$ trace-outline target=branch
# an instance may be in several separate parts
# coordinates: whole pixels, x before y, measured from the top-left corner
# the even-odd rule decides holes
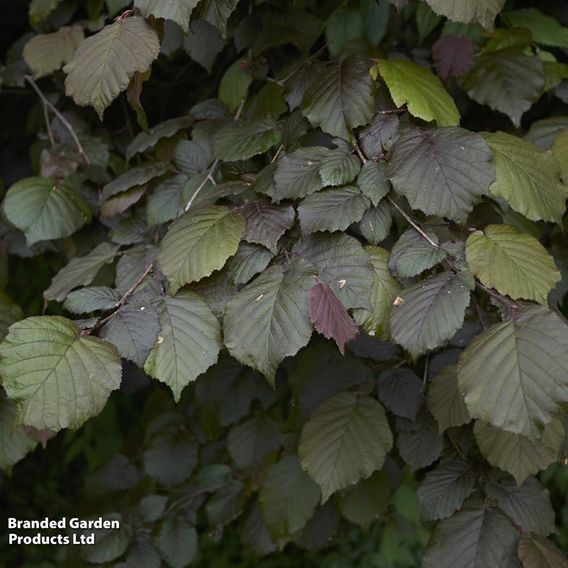
[[[85,151],[73,127],[70,123],[64,116],[45,96],[31,75],[25,75],[25,79],[30,85],[39,97],[45,109],[49,109],[62,123],[71,135],[79,153],[86,164],[90,164],[90,160]]]

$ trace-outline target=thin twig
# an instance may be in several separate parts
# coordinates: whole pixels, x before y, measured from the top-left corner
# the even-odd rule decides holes
[[[31,75],[25,75],[25,80],[29,83],[41,100],[43,105],[53,113],[62,123],[71,135],[79,153],[86,164],[90,164],[90,160],[85,151],[73,127],[60,111],[47,99]]]
[[[51,126],[49,118],[48,109],[44,102],[42,100],[42,105],[44,117],[45,122],[49,140],[52,147],[55,147],[56,144]]]
[[[437,250],[441,250],[438,244],[430,237],[424,231],[395,201],[391,198],[387,196],[387,200],[405,219],[420,235],[428,244]]]

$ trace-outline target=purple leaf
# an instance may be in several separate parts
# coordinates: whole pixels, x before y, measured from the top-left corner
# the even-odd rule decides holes
[[[343,354],[344,352],[345,344],[354,339],[358,332],[358,327],[343,305],[334,293],[328,284],[321,282],[308,291],[309,305],[309,312],[310,318],[316,330],[325,336],[326,338],[334,340]]]
[[[438,74],[442,79],[446,80],[450,77],[460,77],[469,71],[473,64],[473,56],[475,49],[474,43],[468,37],[460,37],[448,35],[441,38],[433,45],[432,50],[434,65]]]

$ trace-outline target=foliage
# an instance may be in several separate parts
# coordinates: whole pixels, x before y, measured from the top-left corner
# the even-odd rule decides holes
[[[558,520],[567,521],[565,500],[565,410],[568,398],[567,84],[568,11],[549,2],[489,0],[305,0],[301,1],[199,0],[72,1],[31,0],[28,30],[6,50],[0,73],[0,116],[4,126],[0,268],[0,463],[7,510],[18,517],[24,477],[43,474],[50,480],[41,500],[62,512],[121,519],[121,531],[100,533],[95,547],[7,553],[17,565],[200,566],[234,563],[286,566],[283,549],[294,554],[294,565],[465,568],[567,566],[565,558],[550,538]],[[56,483],[68,469],[70,500],[56,501]],[[536,476],[545,468],[554,501]],[[565,550],[568,538],[562,531],[552,539]],[[25,99],[27,116],[13,109]]]

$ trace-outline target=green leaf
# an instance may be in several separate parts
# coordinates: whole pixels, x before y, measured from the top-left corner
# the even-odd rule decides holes
[[[380,60],[378,64],[378,71],[385,82],[396,106],[400,107],[406,104],[409,112],[413,115],[426,121],[435,121],[440,126],[454,126],[460,123],[460,115],[455,103],[443,86],[439,78],[427,69],[413,62],[398,60]]]
[[[470,291],[473,287],[473,283],[466,273],[456,274],[452,272],[446,272],[428,278],[402,291],[399,295],[399,300],[392,309],[390,319],[391,332],[394,340],[405,348],[414,358],[441,345],[452,337],[463,324],[465,311],[470,301]]]
[[[227,69],[222,78],[219,87],[218,99],[225,104],[231,113],[235,113],[243,100],[247,96],[248,90],[253,81],[252,75],[246,69],[244,58],[236,61]],[[211,0],[213,3],[217,0]]]
[[[132,529],[122,517],[119,513],[110,513],[103,516],[103,520],[115,520],[119,522],[120,529],[97,529],[91,533],[84,531],[88,534],[94,534],[95,541],[95,545],[83,545],[81,548],[81,557],[88,562],[95,564],[102,564],[114,561],[121,557],[126,551],[129,545],[132,535]]]
[[[75,314],[83,314],[101,310],[109,310],[115,307],[121,296],[114,290],[109,287],[98,287],[83,288],[70,293],[65,300],[63,308]]]
[[[359,175],[357,179],[357,184],[362,192],[369,198],[375,207],[380,203],[378,202],[390,192],[390,184],[386,175],[386,164],[383,162],[379,163],[372,161],[368,161],[363,166],[360,171]]]
[[[363,195],[356,186],[350,185],[318,192],[305,198],[298,208],[298,216],[303,234],[308,234],[320,231],[344,231],[352,224],[359,221],[370,204],[368,198]]]
[[[196,282],[222,268],[230,257],[236,253],[241,238],[245,229],[245,220],[241,215],[223,206],[208,206],[191,210],[176,221],[171,227],[162,241],[157,260],[161,270],[170,282],[173,293],[186,284]]]
[[[301,262],[307,264],[307,269],[318,275],[322,282],[329,284],[335,294],[341,301],[346,309],[355,308],[370,309],[370,293],[373,282],[373,273],[371,268],[369,256],[357,240],[349,235],[336,233],[331,235],[325,234],[310,235],[297,242],[293,248],[292,252],[299,256]]]
[[[474,339],[460,357],[458,371],[460,388],[464,394],[467,407],[472,416],[514,433],[521,434],[533,440],[539,439],[544,428],[561,410],[562,405],[568,401],[568,326],[558,315],[541,306],[534,306],[523,309],[511,319],[495,325]]]
[[[84,225],[90,222],[92,216],[90,208],[73,186],[42,177],[31,177],[19,181],[11,187],[5,197],[3,206],[5,214],[10,222],[25,233],[28,246],[43,240],[63,238],[71,235]]]
[[[382,467],[386,455],[392,447],[392,435],[384,409],[376,400],[364,395],[347,392],[343,392],[329,399],[316,409],[302,431],[299,446],[300,459],[305,470],[322,488],[322,502],[326,502],[334,492],[347,487],[358,480],[367,478]]]
[[[230,16],[237,6],[239,0],[204,0],[200,3],[199,10],[199,16],[207,20],[212,25],[217,28],[224,38],[226,35],[227,23]]]
[[[385,513],[389,504],[390,490],[388,479],[386,475],[383,471],[374,472],[368,479],[360,480],[353,489],[340,497],[339,506],[342,515],[348,520],[366,530],[377,520],[381,518]]]
[[[507,25],[517,28],[525,28],[529,30],[535,42],[547,46],[568,48],[568,28],[561,25],[560,22],[552,17],[546,15],[534,8],[527,8],[503,13],[501,17]]]
[[[552,543],[548,540],[538,535],[523,534],[520,539],[518,550],[519,557],[524,568],[568,568],[568,561],[562,552]]]
[[[152,16],[156,18],[161,18],[171,20],[175,22],[186,32],[188,31],[190,17],[192,12],[199,2],[199,0],[134,0],[134,6],[140,10],[143,16],[147,17]]]
[[[24,47],[23,54],[24,59],[34,73],[35,78],[39,78],[58,70],[71,59],[75,51],[84,39],[83,29],[78,26],[64,26],[53,33],[47,34],[39,34],[28,41]]]
[[[393,368],[381,372],[377,379],[379,398],[382,403],[389,411],[398,416],[414,421],[418,413],[424,402],[424,398],[422,390],[422,382],[415,373],[408,369],[404,368]]]
[[[476,479],[470,465],[462,461],[446,461],[436,468],[427,473],[418,490],[417,496],[421,514],[424,519],[431,521],[444,519],[452,515],[461,508],[465,500],[472,492]]]
[[[491,152],[487,144],[480,135],[458,128],[445,128],[425,130],[412,129],[403,134],[396,142],[388,168],[388,175],[396,191],[406,197],[413,209],[418,209],[427,214],[447,217],[458,222],[463,222],[481,197],[487,193],[490,185],[495,179]]]
[[[435,421],[432,417],[425,409],[419,412],[416,421],[404,419],[397,419],[397,428],[398,432],[397,443],[397,447],[400,455],[406,463],[410,465],[413,471],[419,469],[427,467],[440,458],[443,450],[444,442],[442,436],[438,433]]]
[[[281,134],[275,122],[271,119],[262,119],[257,121],[247,122],[232,122],[227,125],[220,128],[216,133],[213,140],[213,147],[215,158],[221,159],[225,161],[231,161],[246,160],[256,155],[264,153],[280,142]]]
[[[17,404],[21,423],[41,430],[46,429],[56,431],[65,428],[78,428],[89,418],[98,414],[103,408],[111,392],[121,385],[121,365],[114,346],[97,338],[80,334],[79,328],[71,321],[58,316],[29,317],[13,324],[8,335],[0,346],[2,383],[10,399]]]
[[[442,251],[433,247],[414,229],[411,228],[404,232],[392,248],[389,260],[389,267],[391,271],[401,278],[412,278],[433,267],[444,260],[445,256]],[[439,245],[437,236],[433,231],[426,229],[426,232],[433,242]]]
[[[295,213],[294,209],[291,205],[285,206],[277,206],[262,202],[256,201],[250,201],[241,210],[241,214],[245,217],[246,223],[246,227],[243,239],[251,243],[256,243],[264,246],[274,254],[278,253],[278,242],[284,233],[292,227],[295,217]]]
[[[312,332],[312,328],[308,313],[307,291],[313,283],[313,279],[309,271],[295,266],[290,267],[286,271],[280,266],[276,265],[269,268],[238,293],[226,306],[224,325],[225,344],[230,353],[241,362],[262,372],[272,382],[278,366],[285,357],[293,355],[309,342]]]
[[[324,186],[338,186],[351,183],[358,174],[361,168],[361,163],[358,158],[349,152],[340,149],[330,151],[322,160],[319,171],[322,182]]]
[[[275,255],[261,245],[251,244],[246,242],[242,242],[237,252],[227,263],[227,269],[236,285],[246,284],[255,276],[266,269]]]
[[[552,507],[548,493],[535,478],[528,479],[519,487],[510,476],[496,473],[490,476],[488,481],[484,488],[487,496],[496,500],[500,509],[504,512],[519,526],[526,531],[546,536],[555,531],[555,513]]]
[[[388,237],[393,221],[390,205],[386,202],[382,202],[376,207],[370,207],[363,215],[358,225],[358,228],[362,236],[372,245],[377,245]]]
[[[198,553],[198,535],[196,530],[189,521],[183,514],[169,514],[161,523],[155,541],[158,548],[162,556],[172,568],[185,568],[191,563]]]
[[[191,21],[188,32],[185,37],[183,44],[185,50],[190,57],[201,66],[210,74],[216,59],[219,54],[225,46],[225,42],[216,28],[204,20],[199,19]]]
[[[160,329],[157,311],[152,303],[138,300],[120,307],[109,321],[100,329],[100,337],[115,345],[121,357],[129,360],[142,367],[155,342]]]
[[[335,10],[327,22],[326,29],[326,38],[330,53],[335,56],[339,55],[352,41],[359,39],[363,36],[363,28],[362,15],[360,9],[351,9],[346,7]]]
[[[282,443],[282,435],[280,429],[280,424],[263,415],[258,415],[251,419],[232,427],[227,437],[227,448],[232,459],[237,467],[244,470],[257,467],[261,465],[267,454],[277,451]]]
[[[29,12],[30,22],[33,26],[37,26],[47,19],[50,14],[61,4],[62,0],[31,0],[29,7]]]
[[[459,387],[456,365],[448,365],[438,374],[430,384],[427,397],[427,404],[429,410],[437,421],[439,430],[441,433],[449,428],[461,426],[470,422],[471,418],[464,401],[464,397]]]
[[[553,259],[537,239],[512,227],[505,225],[489,225],[483,231],[476,231],[469,236],[466,243],[467,262],[473,273],[480,279],[483,284],[515,299],[532,300],[546,305],[549,294],[561,277]]]
[[[501,132],[486,134],[486,139],[494,153],[494,157],[496,169],[496,181],[490,188],[491,193],[506,200],[513,209],[533,221],[542,220],[560,222],[565,210],[565,202],[568,195],[568,188],[560,182],[560,169],[555,159],[549,154],[542,151],[526,140]]]
[[[288,455],[269,468],[259,495],[259,500],[261,512],[273,538],[279,538],[294,534],[301,530],[314,513],[320,498],[320,490],[317,484],[309,478],[303,470],[296,455]]]
[[[119,94],[127,88],[135,73],[144,73],[149,69],[152,62],[158,57],[160,49],[158,35],[146,22],[143,18],[131,17],[114,23],[105,27],[99,32],[83,41],[68,64],[63,68],[67,76],[65,83],[66,94],[72,97],[78,106],[93,106],[101,121],[105,110]]]
[[[544,69],[542,61],[537,56],[527,56],[515,49],[510,49],[485,54],[474,58],[474,65],[467,75],[463,77],[461,84],[471,98],[477,102],[507,115],[515,126],[519,126],[523,115],[541,95],[544,84]]]
[[[464,507],[453,516],[440,522],[436,527],[423,558],[422,568],[497,568],[518,568],[518,561],[516,551],[519,535],[517,531],[505,516],[497,510],[486,507],[481,499],[474,498],[466,503]]]
[[[565,434],[562,422],[558,419],[554,419],[545,428],[541,438],[537,441],[533,441],[524,436],[503,430],[480,421],[476,422],[474,428],[475,437],[481,452],[490,464],[512,474],[518,485],[522,484],[526,478],[539,472],[558,460],[564,441]]]
[[[552,147],[552,152],[560,167],[561,171],[561,177],[564,183],[568,183],[568,129],[560,133],[556,138]]]
[[[8,399],[2,389],[0,389],[0,469],[8,474],[13,466],[17,463],[36,447],[37,442],[29,437],[22,428],[16,425],[17,419],[17,409],[13,402]]]
[[[146,210],[148,225],[152,227],[175,219],[183,213],[186,202],[184,191],[187,181],[187,176],[180,174],[166,179],[154,187],[152,193],[148,194]]]
[[[167,165],[162,163],[152,163],[132,168],[114,179],[103,187],[102,194],[103,199],[106,200],[115,195],[120,194],[128,190],[136,187],[145,185],[153,179],[161,176],[167,172]]]
[[[478,22],[487,29],[492,31],[495,18],[505,4],[505,0],[426,0],[434,12],[438,14],[447,17],[450,21],[465,23]]]
[[[401,289],[400,285],[393,277],[388,269],[389,252],[384,249],[377,247],[367,247],[365,250],[369,256],[373,272],[373,279],[371,291],[371,310],[355,310],[353,315],[356,322],[363,326],[365,330],[369,335],[376,336],[382,339],[390,339],[390,315],[394,301]]]
[[[9,328],[13,323],[23,318],[23,313],[21,308],[13,302],[11,298],[4,293],[0,291],[0,342],[7,335]]]
[[[370,63],[366,58],[358,56],[352,56],[342,61],[335,62],[321,70],[306,92],[302,106],[302,112],[314,127],[320,126],[323,131],[340,138],[351,141],[353,137],[352,130],[369,122],[373,116],[374,100],[373,85],[369,72]]]
[[[105,265],[113,262],[119,249],[118,245],[107,243],[102,243],[85,256],[73,258],[66,266],[61,269],[53,279],[48,289],[44,291],[44,298],[48,300],[64,301],[68,293],[76,287],[89,285]]]
[[[304,197],[313,193],[321,189],[323,185],[319,172],[322,161],[329,152],[328,148],[318,147],[306,147],[288,154],[279,160],[274,180],[275,182],[274,201],[280,201],[283,199],[296,199]]]
[[[216,362],[222,345],[220,324],[203,299],[195,293],[187,291],[172,297],[166,297],[162,303],[159,316],[160,330],[157,340],[144,365],[144,370],[151,376],[167,384],[172,390],[175,400],[179,401],[183,388]]]

